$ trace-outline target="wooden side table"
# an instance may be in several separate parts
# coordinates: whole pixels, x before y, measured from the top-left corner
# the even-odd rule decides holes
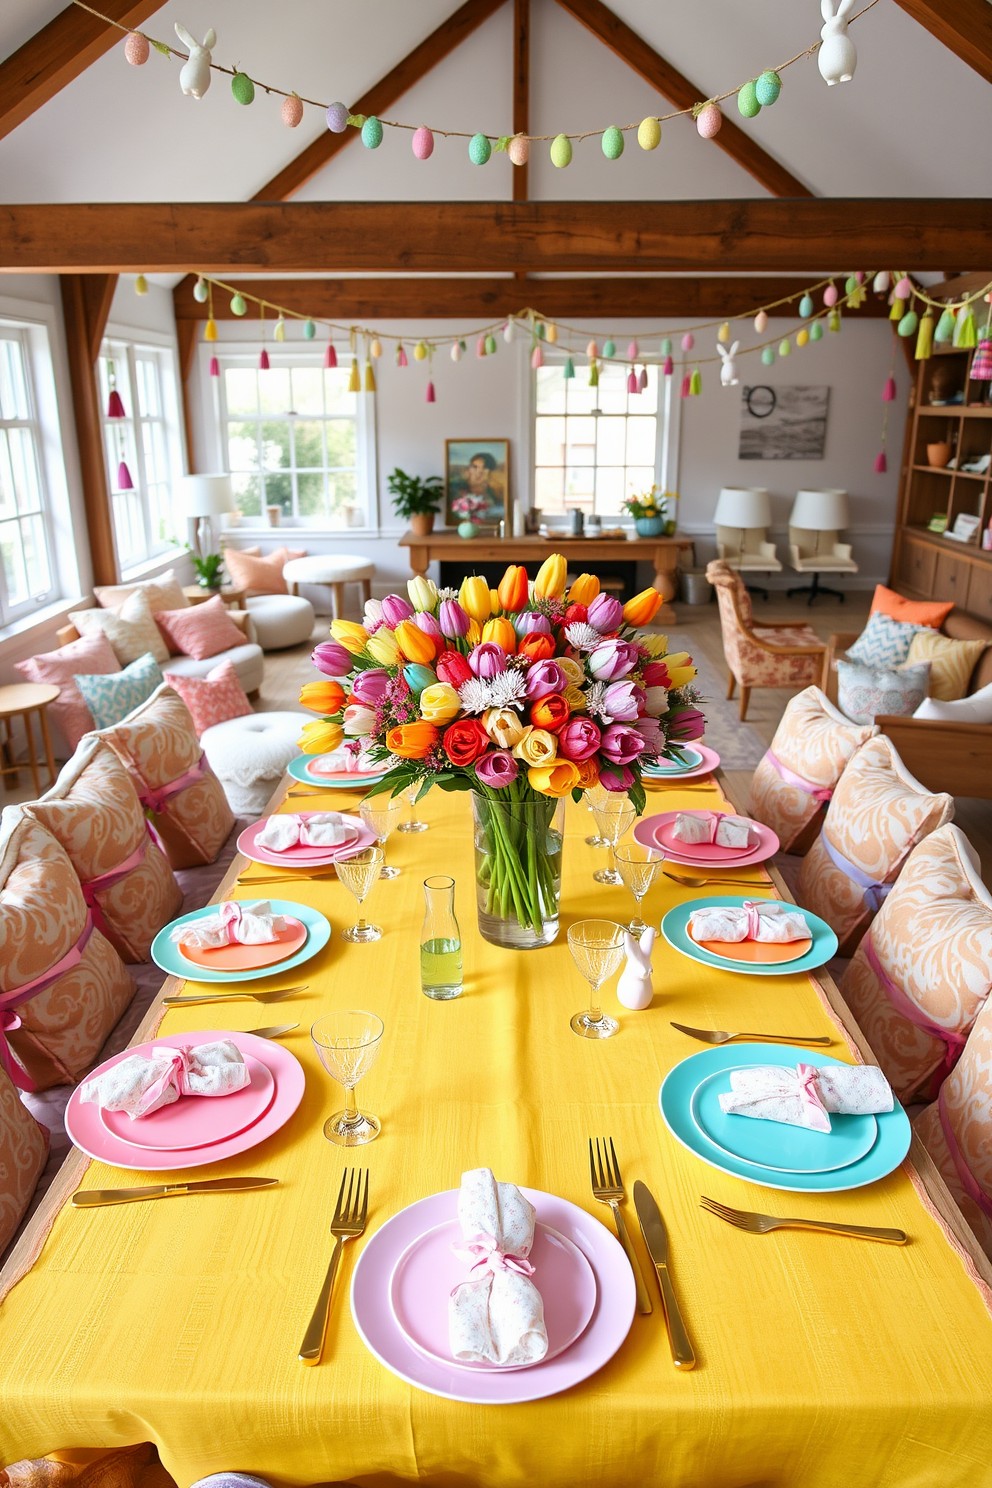
[[[26,734],[30,768],[36,794],[41,794],[37,757],[31,723],[31,714],[37,711],[49,775],[49,786],[54,784],[56,776],[46,712],[47,705],[59,696],[60,688],[53,685],[24,683],[0,687],[0,719],[4,724],[5,738],[0,746],[0,777],[11,775],[16,786],[19,770],[13,745],[12,718],[22,716]]]
[[[206,589],[197,584],[182,587],[183,593],[191,605],[205,602],[219,595],[226,606],[232,606],[239,609],[244,609],[248,590],[225,586],[218,589]]]

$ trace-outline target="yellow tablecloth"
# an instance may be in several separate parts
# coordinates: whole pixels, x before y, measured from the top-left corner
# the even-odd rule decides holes
[[[670,1028],[670,1018],[710,1027],[826,1032],[833,1028],[807,979],[734,976],[697,966],[660,943],[654,955],[656,999],[648,1012],[624,1013],[608,986],[604,1004],[620,1016],[621,1032],[608,1043],[582,1042],[568,1031],[568,1017],[586,1001],[564,938],[543,952],[501,952],[479,940],[474,921],[468,799],[433,793],[422,805],[430,833],[390,837],[388,855],[403,877],[376,887],[369,908],[387,932],[375,946],[347,947],[337,935],[306,971],[311,990],[280,1006],[277,1019],[302,1023],[285,1042],[306,1068],[307,1090],[297,1117],[258,1150],[207,1171],[277,1175],[272,1191],[60,1214],[40,1259],[0,1307],[0,1462],[61,1450],[154,1441],[180,1486],[219,1469],[249,1470],[281,1483],[427,1484],[621,1488],[643,1483],[674,1488],[862,1488],[981,1488],[992,1483],[992,1323],[978,1292],[902,1170],[867,1191],[816,1197],[776,1194],[711,1170],[674,1142],[657,1112],[658,1087],[669,1068],[699,1047]],[[500,1177],[558,1193],[604,1219],[588,1190],[587,1136],[613,1135],[629,1185],[639,1176],[654,1190],[671,1229],[673,1274],[699,1362],[689,1376],[673,1370],[661,1312],[636,1318],[625,1347],[599,1374],[564,1395],[527,1406],[488,1408],[446,1402],[410,1388],[382,1368],[357,1339],[346,1290],[360,1242],[347,1252],[322,1367],[301,1368],[296,1356],[330,1252],[329,1227],[344,1155],[320,1134],[340,1096],[312,1054],[307,1028],[322,1011],[358,1005],[379,1012],[385,1023],[384,1051],[359,1096],[382,1119],[382,1137],[364,1151],[371,1168],[370,1230],[420,1196],[456,1186],[463,1168],[490,1164]],[[418,952],[424,875],[443,870],[455,874],[468,987],[461,1001],[435,1004],[420,994]],[[913,1237],[905,1249],[791,1231],[760,1239],[728,1227],[699,1209],[701,1192],[740,1207],[902,1227]],[[568,804],[562,919],[630,916],[627,892],[592,882],[604,855],[583,845],[592,818]],[[271,1013],[248,1002],[169,1013],[162,1030],[258,1027]],[[275,887],[326,911],[337,931],[354,916],[354,902],[336,882]],[[645,905],[654,923],[688,892],[666,883]],[[92,1163],[86,1188],[133,1184],[135,1175]],[[678,803],[668,793],[648,798],[655,811]]]

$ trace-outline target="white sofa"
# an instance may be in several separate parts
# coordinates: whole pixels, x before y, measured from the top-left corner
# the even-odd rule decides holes
[[[181,655],[171,656],[167,662],[161,664],[161,669],[187,676],[202,677],[225,660],[231,661],[247,694],[257,696],[263,679],[264,659],[262,648],[258,643],[252,617],[247,611],[227,610],[228,616],[245,635],[244,643],[230,648],[211,657],[200,660]],[[73,625],[68,625],[56,631],[59,646],[65,645],[79,638],[79,633]]]

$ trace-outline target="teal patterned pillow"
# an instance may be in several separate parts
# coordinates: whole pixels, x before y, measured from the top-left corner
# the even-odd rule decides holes
[[[149,698],[163,680],[161,669],[151,653],[146,653],[117,673],[105,675],[76,675],[74,679],[92,715],[96,729],[110,727],[118,723],[137,707]]]
[[[880,612],[876,612],[870,615],[865,629],[846,654],[849,660],[872,668],[891,668],[901,666],[907,660],[914,635],[929,628],[912,622],[899,622]]]

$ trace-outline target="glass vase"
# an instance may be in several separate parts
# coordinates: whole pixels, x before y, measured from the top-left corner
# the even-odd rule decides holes
[[[551,944],[557,938],[561,876],[561,858],[564,827],[564,801],[535,794],[515,799],[502,799],[505,793],[486,795],[473,792],[475,868],[478,923],[481,936],[492,944],[511,949],[535,948]]]

